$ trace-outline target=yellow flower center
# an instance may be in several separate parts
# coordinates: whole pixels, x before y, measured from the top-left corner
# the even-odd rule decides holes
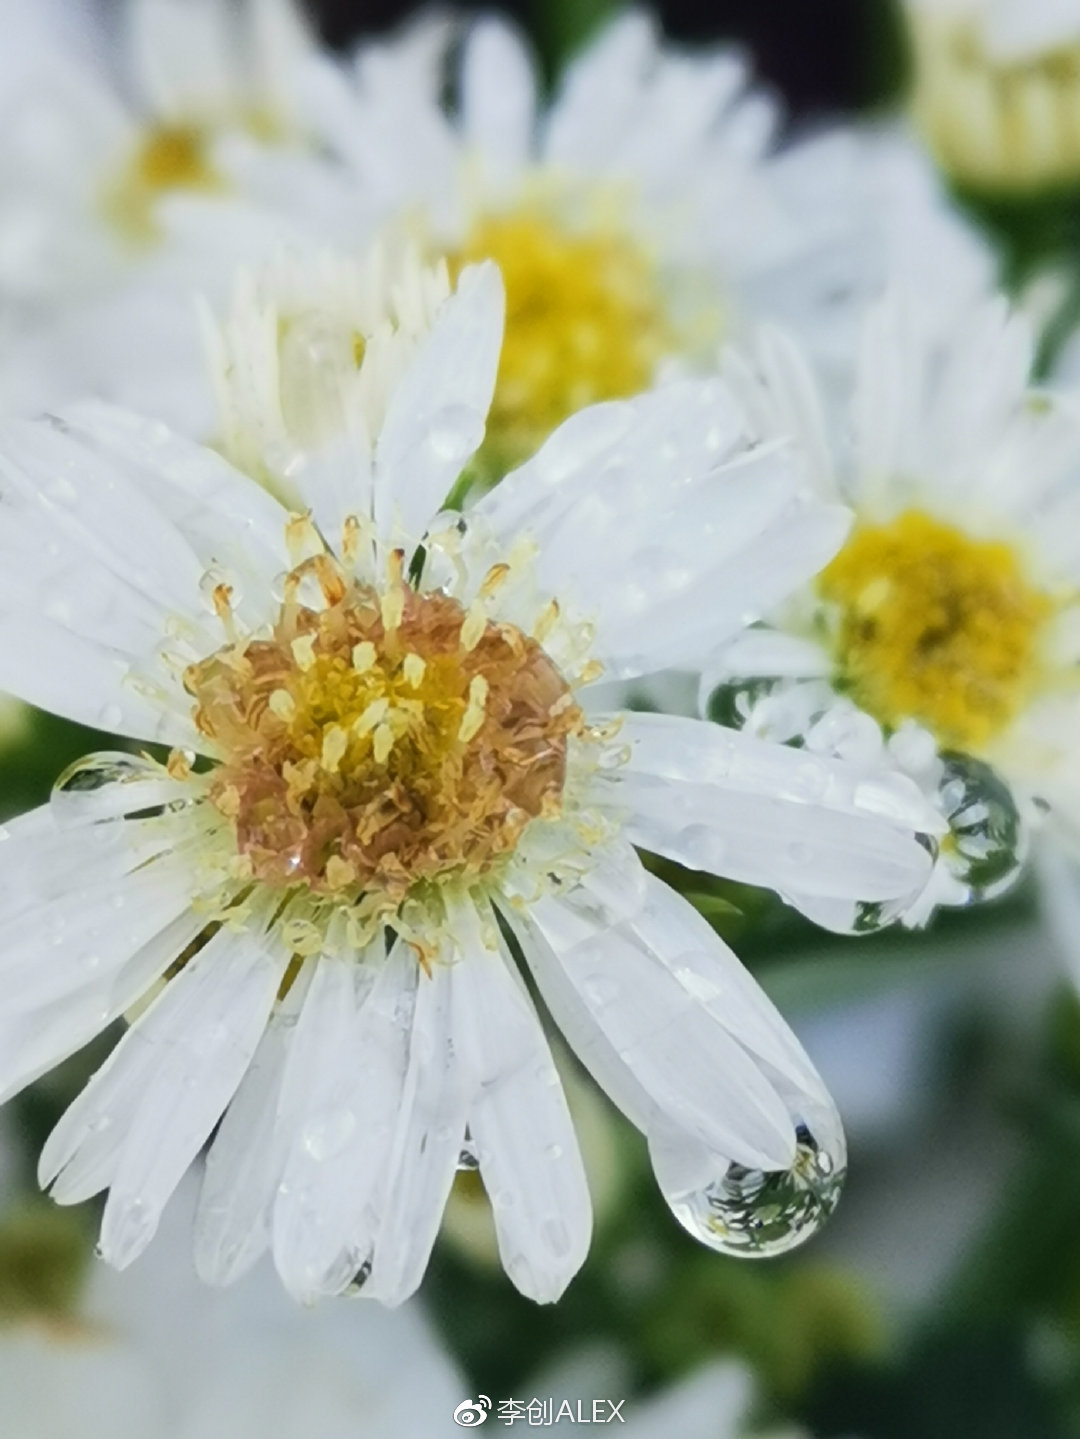
[[[210,135],[201,127],[181,124],[163,125],[152,127],[145,135],[123,171],[108,188],[105,198],[106,213],[114,225],[128,241],[145,244],[157,239],[159,233],[154,211],[158,201],[168,192],[183,190],[211,193],[223,191],[226,187],[224,179],[214,168],[209,158]]]
[[[1005,542],[975,539],[919,511],[908,511],[885,525],[861,525],[819,579],[820,595],[835,609],[832,636],[839,677],[861,705],[888,727],[910,718],[927,725],[942,745],[977,752],[1016,717],[1040,679],[1040,652],[1046,623],[1054,608],[1052,600],[1029,584],[1015,550]]]
[[[506,330],[484,457],[497,477],[532,453],[563,420],[587,404],[639,394],[651,384],[658,362],[674,348],[676,339],[658,283],[655,267],[643,250],[614,226],[571,229],[535,206],[480,218],[450,265],[455,276],[465,264],[493,258],[502,269],[507,299]]]
[[[350,580],[325,556],[304,563],[290,574],[281,611],[270,637],[231,644],[189,669],[184,680],[195,701],[195,721],[223,761],[212,777],[211,799],[235,829],[236,844],[252,877],[274,886],[306,885],[313,892],[352,901],[362,894],[396,905],[416,884],[459,873],[482,874],[514,847],[532,818],[559,814],[565,778],[567,739],[581,724],[568,687],[537,642],[510,625],[492,623],[441,592],[421,594],[399,579],[383,593]],[[326,607],[315,609],[301,602],[313,582],[321,586]]]

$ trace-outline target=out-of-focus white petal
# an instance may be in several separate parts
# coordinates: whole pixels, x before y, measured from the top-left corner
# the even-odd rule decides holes
[[[536,78],[532,57],[523,39],[511,25],[491,15],[477,20],[466,39],[462,63],[461,86],[461,121],[464,143],[471,148],[497,189],[516,181],[530,157],[536,124]]]
[[[466,463],[483,439],[485,422],[494,389],[502,336],[505,303],[501,277],[496,266],[488,262],[463,270],[454,294],[448,299],[393,396],[375,450],[374,518],[380,536],[387,549],[403,540],[410,550],[417,544]]]

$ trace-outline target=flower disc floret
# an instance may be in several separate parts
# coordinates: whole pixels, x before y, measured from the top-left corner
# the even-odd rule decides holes
[[[499,450],[491,459],[512,465],[531,453],[561,422],[589,404],[634,396],[649,387],[660,360],[677,348],[678,338],[659,286],[655,265],[626,230],[607,223],[576,226],[536,205],[525,204],[513,210],[479,217],[454,260],[454,268],[489,258],[500,264],[507,295],[506,331],[489,427],[488,451]]]
[[[1002,731],[1022,710],[1038,680],[1043,629],[1054,608],[1052,600],[1029,583],[1015,548],[1004,541],[977,539],[920,511],[911,510],[882,525],[861,525],[821,577],[820,593],[835,608],[832,644],[839,675],[861,705],[888,727],[912,718],[928,726],[943,744],[974,752]]]
[[[318,894],[338,896],[378,891],[390,902],[400,901],[415,885],[451,875],[481,876],[514,848],[531,819],[560,813],[569,737],[582,723],[566,683],[535,640],[508,624],[472,617],[459,601],[441,592],[419,593],[401,579],[383,592],[350,579],[326,556],[300,566],[288,577],[282,609],[270,636],[228,645],[188,670],[185,684],[196,702],[195,723],[222,757],[211,786],[212,801],[234,827],[237,847],[250,864],[252,877],[272,886],[305,885]],[[320,609],[305,603],[301,595],[316,578],[327,603]]]

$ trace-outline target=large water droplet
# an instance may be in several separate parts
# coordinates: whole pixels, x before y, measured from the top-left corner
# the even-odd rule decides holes
[[[944,771],[939,788],[943,810],[950,823],[950,833],[942,849],[951,870],[969,889],[972,902],[999,896],[1019,877],[1026,855],[1027,837],[1023,821],[1009,789],[990,766],[969,756],[953,753],[943,755]]]
[[[133,808],[135,803],[118,803],[105,794],[112,786],[130,784],[157,778],[160,772],[146,760],[134,755],[118,752],[102,752],[82,758],[65,769],[54,784],[51,799],[52,810],[57,823],[62,826],[97,822],[113,818],[125,809]]]
[[[666,1196],[677,1219],[690,1234],[711,1248],[730,1256],[753,1259],[774,1257],[794,1249],[816,1234],[836,1209],[846,1176],[847,1162],[846,1144],[838,1118],[832,1110],[813,1131],[807,1122],[796,1122],[796,1158],[788,1171],[761,1171],[730,1162],[715,1179],[703,1186],[680,1195]]]

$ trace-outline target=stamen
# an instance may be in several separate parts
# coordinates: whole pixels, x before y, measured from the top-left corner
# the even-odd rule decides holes
[[[401,553],[390,565],[392,629],[385,624],[388,595],[345,578],[340,601],[311,609],[304,604],[303,574],[290,574],[280,615],[269,637],[226,647],[185,671],[185,684],[195,699],[194,721],[221,762],[208,781],[210,797],[233,828],[238,853],[249,860],[253,877],[266,884],[344,898],[365,933],[420,884],[482,874],[514,848],[531,819],[560,812],[569,739],[583,724],[566,684],[540,646],[509,624],[488,622],[481,602],[469,612],[443,592],[417,593],[401,577]]]

